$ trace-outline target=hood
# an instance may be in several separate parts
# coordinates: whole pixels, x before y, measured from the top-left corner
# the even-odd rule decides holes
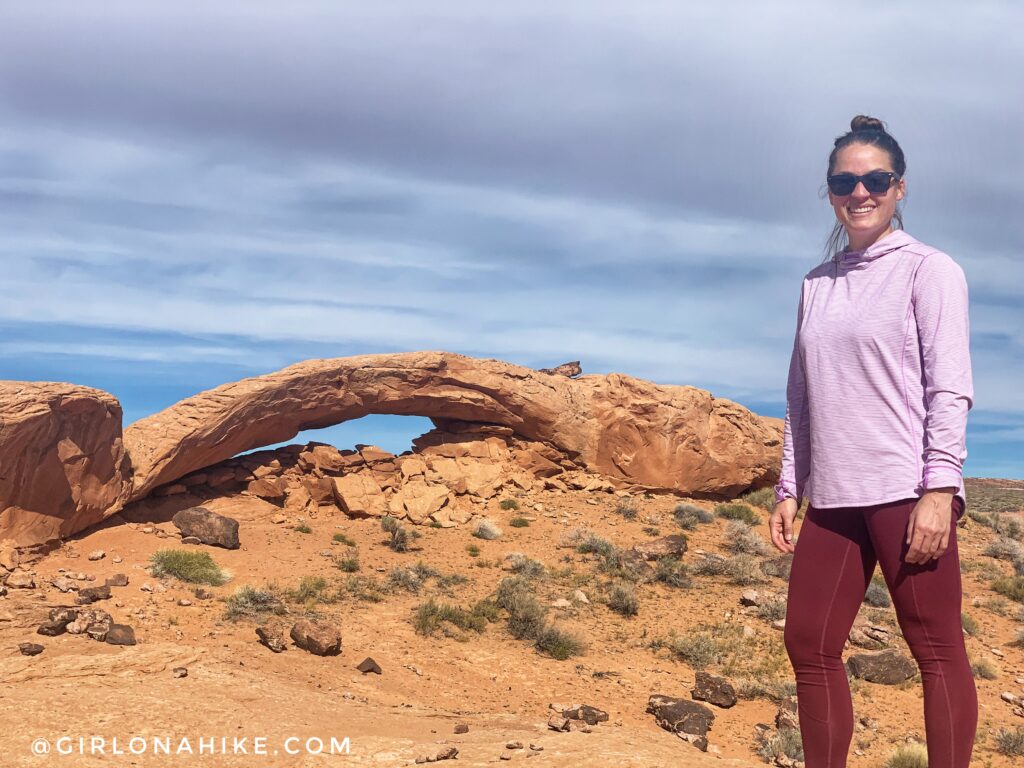
[[[864,269],[875,260],[883,256],[918,241],[903,230],[897,229],[876,241],[866,249],[855,251],[844,250],[837,253],[833,259],[841,270]]]

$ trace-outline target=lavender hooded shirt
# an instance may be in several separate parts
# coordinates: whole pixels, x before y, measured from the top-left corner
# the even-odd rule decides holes
[[[948,255],[923,244],[899,229],[861,251],[844,252],[809,272],[803,280],[794,347],[789,370],[782,469],[775,498],[807,499],[816,508],[867,506],[920,496],[925,489],[952,487],[963,501],[962,467],[966,454],[966,420],[973,398],[969,344],[968,291],[963,271]]]

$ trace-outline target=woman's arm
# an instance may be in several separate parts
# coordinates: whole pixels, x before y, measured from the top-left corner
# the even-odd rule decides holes
[[[961,488],[963,463],[966,457],[966,432],[967,414],[973,403],[973,390],[969,343],[968,290],[963,270],[945,253],[934,253],[923,261],[915,277],[913,300],[922,360],[926,414],[924,426],[924,445],[921,487],[925,489]]]
[[[810,440],[805,381],[800,348],[800,336],[803,314],[803,289],[798,308],[797,324],[789,370],[787,386],[787,399],[781,472],[779,482],[775,488],[776,500],[781,501],[787,498],[796,499],[798,507],[802,502],[805,484],[809,473]]]

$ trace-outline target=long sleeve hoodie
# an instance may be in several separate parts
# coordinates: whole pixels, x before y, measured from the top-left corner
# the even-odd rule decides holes
[[[809,272],[803,279],[793,351],[789,370],[782,469],[775,497],[807,498],[815,508],[866,506],[920,496],[925,489],[957,487],[956,495],[963,499],[962,467],[966,456],[966,420],[973,398],[969,343],[968,296],[964,272],[948,255],[923,244],[899,229],[861,251],[845,251]]]

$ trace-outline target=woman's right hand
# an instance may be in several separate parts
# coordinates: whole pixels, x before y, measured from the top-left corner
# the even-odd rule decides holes
[[[793,536],[793,525],[798,509],[797,501],[792,498],[787,498],[776,504],[770,516],[769,523],[770,537],[775,547],[785,553],[791,553],[795,551],[795,546],[792,542]]]

